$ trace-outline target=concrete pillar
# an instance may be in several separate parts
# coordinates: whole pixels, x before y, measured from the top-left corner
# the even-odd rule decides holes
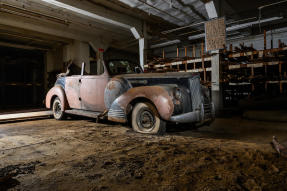
[[[81,68],[82,61],[83,62],[85,62],[85,70],[88,74],[90,71],[90,64],[89,55],[90,57],[89,48],[89,44],[84,42],[78,41],[74,41],[73,46],[74,49],[73,54],[73,59],[76,64]]]
[[[219,51],[215,51],[212,56],[211,59],[212,73],[211,71],[212,85],[211,89],[212,91],[212,100],[215,106],[216,116],[220,115],[220,111],[221,111],[223,107],[223,103],[222,88],[220,81],[221,75],[220,77],[221,73],[220,58]]]
[[[89,58],[90,56],[89,49],[89,45],[88,43],[76,40],[74,40],[74,42],[70,44],[63,47],[63,62],[66,62],[72,60],[80,69],[82,66],[82,62],[86,62],[85,71],[89,73],[90,71],[90,62]]]
[[[103,52],[97,51],[97,75],[99,75],[103,73],[104,72],[103,63],[104,59],[103,61]]]
[[[144,48],[143,52],[144,58],[143,58],[144,60],[143,61],[144,65],[147,64],[147,50],[149,45],[148,44],[148,37],[149,39],[147,31],[147,25],[146,21],[142,21],[144,22],[143,24],[143,28],[144,44]],[[144,67],[143,68],[144,70]]]
[[[103,57],[104,52],[102,51],[106,51],[108,49],[109,45],[106,41],[105,43],[102,39],[96,39],[93,41],[89,42],[89,44],[97,54],[97,75],[99,75],[103,73],[104,72],[103,67],[104,55]]]
[[[145,40],[144,38],[140,38],[139,41],[139,55],[140,65],[144,71],[145,57],[145,53],[143,52],[145,52],[144,48],[145,44]]]

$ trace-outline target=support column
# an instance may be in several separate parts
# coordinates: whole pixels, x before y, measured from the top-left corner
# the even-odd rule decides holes
[[[145,40],[144,38],[140,38],[139,41],[139,53],[140,65],[144,71],[145,57],[144,52]]]
[[[223,107],[223,103],[222,86],[220,80],[221,71],[220,60],[220,56],[219,51],[214,51],[212,57],[211,56],[211,61],[212,73],[211,71],[212,85],[211,89],[212,91],[212,100],[214,104],[215,108],[216,116],[220,115],[220,113]]]
[[[107,50],[109,46],[108,44],[104,42],[99,39],[95,39],[93,42],[89,42],[89,44],[94,51],[96,52],[97,56],[97,75],[99,75],[103,73],[104,71],[103,65],[104,59],[104,51],[106,51]]]
[[[99,75],[103,73],[104,72],[103,63],[104,59],[103,58],[103,52],[97,51],[97,75]]]

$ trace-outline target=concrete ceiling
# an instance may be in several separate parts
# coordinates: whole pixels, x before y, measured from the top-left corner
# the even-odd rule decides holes
[[[95,37],[99,38],[108,43],[117,46],[137,46],[132,35],[129,31],[88,18],[73,13],[61,8],[49,5],[39,0],[1,0],[0,9],[0,25],[6,26],[5,30],[0,31],[0,40],[5,42],[9,39],[23,41],[23,44],[32,44],[36,45],[42,42],[44,48],[55,46],[60,42],[52,41],[35,40],[27,42],[30,36],[20,37],[12,31],[10,35],[6,33],[13,24],[15,28],[19,28],[24,27],[28,35],[33,30],[33,26],[28,24],[33,23],[40,32],[47,35],[52,35],[69,39],[77,39],[85,41],[89,41]],[[205,0],[103,0],[58,0],[58,1],[69,4],[78,8],[92,12],[138,28],[141,32],[144,21],[146,22],[148,34],[153,37],[152,42],[159,43],[170,40],[179,40],[188,42],[188,38],[192,35],[202,34],[204,31],[204,24],[185,28],[168,34],[163,34],[162,31],[179,27],[191,25],[198,23],[208,21],[208,15],[205,6]],[[228,22],[231,26],[248,22],[253,22],[258,20],[259,14],[258,7],[269,4],[271,0],[243,0],[239,1],[227,0],[214,0],[219,16],[225,16]],[[287,18],[287,2],[281,4],[263,9],[261,13],[262,19],[277,16],[282,16]],[[275,23],[279,26],[286,24],[285,20]],[[50,31],[45,30],[44,26],[50,27]],[[272,0],[272,3],[281,1],[279,0]],[[243,20],[240,22],[232,23],[232,22]],[[266,24],[271,25],[274,22]],[[247,32],[251,32],[248,28]],[[240,34],[241,32],[233,34]]]
[[[151,15],[155,15],[169,22],[178,26],[170,29],[181,28],[180,30],[176,30],[170,33],[166,33],[165,38],[161,36],[156,36],[152,39],[151,44],[161,44],[173,40],[176,42],[189,43],[191,39],[197,39],[196,36],[203,37],[204,29],[204,22],[209,20],[205,4],[211,0],[117,0],[131,7],[142,10]],[[230,36],[243,35],[251,35],[260,32],[258,25],[258,20],[262,20],[265,21],[271,19],[272,21],[262,23],[261,27],[268,30],[286,26],[287,10],[287,0],[285,3],[281,0],[242,0],[238,1],[230,0],[213,0],[218,16],[220,17],[225,16],[228,27],[232,27],[232,33],[227,34]],[[259,14],[259,7],[278,2],[282,2],[282,3],[261,9],[261,14]],[[237,27],[237,25],[242,26],[242,24],[247,24],[246,27]],[[278,19],[273,20],[272,18],[282,18]],[[203,24],[195,25],[197,23],[201,23]],[[195,38],[190,38],[191,36],[195,36]],[[191,26],[189,27],[182,27],[183,26]],[[233,30],[234,27],[237,31]],[[246,23],[254,23],[252,24],[248,24]]]
[[[154,15],[160,17],[165,20],[178,26],[182,26],[198,22],[203,20],[207,20],[208,17],[205,8],[204,3],[200,0],[118,0],[120,1],[130,6],[130,7],[139,9],[144,11],[150,15]]]
[[[13,47],[17,47],[27,49],[31,49],[46,50],[53,49],[60,46],[68,44],[73,42],[72,39],[65,38],[61,38],[54,36],[38,32],[34,32],[32,31],[14,27],[8,27],[4,25],[0,25],[0,45],[4,46]]]

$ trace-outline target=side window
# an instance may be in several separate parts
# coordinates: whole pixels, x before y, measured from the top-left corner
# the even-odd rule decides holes
[[[134,73],[135,71],[135,66],[133,64],[128,61],[124,60],[117,60],[115,61],[110,61],[109,64],[109,68],[111,73],[114,74],[125,74]]]

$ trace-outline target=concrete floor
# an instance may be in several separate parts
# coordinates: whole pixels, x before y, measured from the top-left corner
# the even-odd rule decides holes
[[[260,122],[244,120],[238,117],[217,119],[211,126],[193,130],[171,127],[165,136],[159,137],[134,133],[130,128],[116,124],[102,123],[96,123],[88,119],[84,120],[75,120],[57,121],[53,119],[48,119],[0,124],[0,190],[132,190],[227,190],[250,190],[254,189],[275,190],[286,190],[287,176],[287,166],[286,159],[279,157],[269,144],[274,134],[281,140],[287,139],[287,123]],[[1,179],[1,175],[13,172],[11,176],[6,179]]]

